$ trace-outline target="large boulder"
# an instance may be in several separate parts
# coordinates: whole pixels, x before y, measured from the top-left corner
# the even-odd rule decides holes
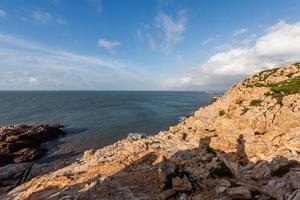
[[[61,129],[63,126],[56,124],[51,126],[47,125],[30,126],[24,125],[15,125],[3,127],[0,128],[0,166],[12,163],[19,163],[33,160],[38,158],[42,156],[46,151],[46,149],[40,147],[41,143],[42,143],[55,138],[64,133]]]

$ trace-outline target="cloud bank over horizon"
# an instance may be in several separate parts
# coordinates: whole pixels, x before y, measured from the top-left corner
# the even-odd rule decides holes
[[[255,40],[252,44],[245,47],[234,47],[226,51],[219,52],[213,55],[205,62],[195,69],[183,75],[180,75],[176,77],[170,78],[162,82],[162,87],[176,89],[194,89],[205,88],[203,89],[215,88],[224,89],[231,85],[235,82],[242,79],[251,74],[265,69],[289,63],[298,62],[300,61],[300,22],[292,23],[288,23],[284,21],[281,21],[276,24],[266,29],[265,34],[255,39]],[[246,29],[242,29],[239,33],[244,33]]]
[[[43,46],[39,44],[13,36],[0,33],[0,64],[1,68],[0,79],[0,89],[36,89],[107,89],[114,89],[120,87],[119,83],[117,81],[139,82],[140,80],[136,78],[139,71],[129,67],[127,63],[114,59],[104,59],[97,56],[90,56],[71,52],[61,49],[55,49]]]

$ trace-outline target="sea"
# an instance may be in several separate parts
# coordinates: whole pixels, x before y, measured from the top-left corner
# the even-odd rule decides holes
[[[15,124],[26,124],[30,125],[59,123],[65,127],[66,135],[62,136],[49,144],[53,146],[52,153],[57,154],[69,154],[81,152],[88,149],[96,148],[100,148],[127,137],[131,134],[140,134],[151,135],[157,133],[161,130],[168,130],[168,127],[176,124],[185,117],[191,114],[200,107],[209,104],[211,97],[217,95],[213,93],[203,92],[144,91],[0,91],[0,126]]]

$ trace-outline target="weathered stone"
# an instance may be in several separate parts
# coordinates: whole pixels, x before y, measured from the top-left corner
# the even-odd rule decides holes
[[[292,188],[296,189],[300,189],[300,180],[299,182],[300,178],[300,171],[296,171],[294,172],[293,172],[289,174],[288,175],[288,179],[292,187]]]
[[[1,167],[0,168],[0,182],[4,180],[8,180],[17,179],[21,178],[23,173],[27,170],[31,168],[32,167],[32,163],[22,163],[18,164],[11,164]]]
[[[234,187],[227,190],[227,194],[232,197],[234,198],[243,199],[251,199],[251,194],[250,190],[246,187],[245,186],[242,186],[238,187]]]
[[[268,163],[269,162],[264,161],[260,162],[258,165],[257,164],[251,172],[252,179],[253,178],[257,180],[262,179],[266,179],[271,177],[271,172],[272,172],[270,167]]]
[[[185,176],[182,178],[178,177],[172,178],[172,189],[176,191],[190,191],[192,190],[192,186],[190,182],[186,176]]]
[[[173,189],[169,189],[164,191],[158,195],[157,199],[162,200],[166,200],[172,196],[176,193]]]
[[[158,175],[161,182],[164,182],[166,178],[166,176],[174,171],[176,166],[169,160],[167,159],[163,156],[163,157],[160,163],[159,164],[158,171]]]
[[[190,199],[195,200],[204,200],[205,199],[202,194],[198,194],[194,196]]]
[[[181,194],[180,195],[178,199],[179,200],[188,200],[188,198],[187,194],[183,193]]]
[[[49,140],[58,136],[59,135],[65,133],[59,129],[63,127],[55,123],[53,126],[43,125],[34,126],[18,125],[9,126],[0,128],[0,166],[12,163],[17,163],[29,161],[33,160],[38,158],[44,154],[46,150],[39,147],[41,143]]]
[[[219,98],[220,97],[214,96],[211,98],[211,103],[212,103],[216,102]]]
[[[287,200],[299,200],[300,198],[300,189],[297,190],[290,195],[289,196]]]
[[[221,194],[225,192],[228,187],[224,186],[216,186],[216,192],[217,194]]]
[[[231,184],[228,180],[224,179],[220,179],[219,181],[218,179],[218,185],[228,187],[232,186],[231,185]]]

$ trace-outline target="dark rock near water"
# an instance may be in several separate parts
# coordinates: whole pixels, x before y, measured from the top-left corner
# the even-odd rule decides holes
[[[46,152],[46,149],[39,147],[42,143],[50,140],[55,138],[64,133],[60,128],[64,127],[58,124],[53,125],[39,125],[35,126],[19,125],[14,125],[2,127],[0,129],[0,166],[1,166],[13,163],[18,163],[31,161],[40,157]]]

